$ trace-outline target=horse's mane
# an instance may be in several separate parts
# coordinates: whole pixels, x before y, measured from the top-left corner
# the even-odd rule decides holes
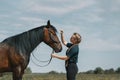
[[[2,41],[2,43],[3,43],[15,48],[15,51],[21,54],[28,54],[32,52],[37,46],[37,45],[43,41],[44,36],[43,32],[44,34],[43,30],[44,32],[43,28],[47,26],[41,26],[36,28],[35,28],[24,32],[20,34],[18,34],[14,36],[9,37]],[[51,25],[51,27],[56,33],[57,31],[55,27]]]

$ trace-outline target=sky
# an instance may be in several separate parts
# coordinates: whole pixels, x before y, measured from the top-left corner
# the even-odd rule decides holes
[[[81,72],[89,70],[93,70],[97,67],[100,67],[104,69],[111,69],[109,68],[117,69],[120,65],[120,35],[120,0],[69,0],[0,0],[0,41],[4,40],[6,38],[23,32],[42,25],[46,25],[48,20],[50,20],[51,24],[57,28],[59,37],[60,39],[60,35],[59,30],[63,29],[65,38],[69,43],[69,39],[74,32],[78,32],[82,37],[82,41],[79,45],[80,52],[79,50],[79,57],[78,64],[79,72]],[[42,65],[44,65],[48,63],[44,63],[38,62],[31,56],[30,64],[27,66],[31,68],[32,72],[37,73],[44,73],[52,71],[61,72],[65,72],[64,63],[64,61],[62,60],[57,59],[53,58],[51,62],[48,66],[44,67],[39,67],[35,65],[32,61],[32,59],[36,63]],[[41,43],[32,53],[40,60],[49,60],[52,49],[50,47],[43,43]],[[65,55],[66,49],[67,49],[64,45],[63,48],[62,52],[58,53],[58,55]]]

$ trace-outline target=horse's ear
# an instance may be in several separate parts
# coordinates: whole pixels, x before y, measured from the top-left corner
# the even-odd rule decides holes
[[[49,28],[51,24],[50,25],[50,20],[48,20],[47,25],[48,29]]]

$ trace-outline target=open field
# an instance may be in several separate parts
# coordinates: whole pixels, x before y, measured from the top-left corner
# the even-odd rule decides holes
[[[79,74],[78,73],[77,78],[76,80],[120,80],[120,74]],[[49,74],[45,73],[47,74],[26,74],[23,76],[23,80],[66,80],[65,74]],[[12,80],[12,79],[11,75],[5,75],[2,77],[0,77],[0,80]]]

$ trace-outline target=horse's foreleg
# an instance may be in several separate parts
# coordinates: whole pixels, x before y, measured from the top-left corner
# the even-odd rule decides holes
[[[24,69],[23,71],[19,65],[18,67],[16,67],[13,71],[13,80],[22,80],[23,75],[24,71]]]
[[[13,72],[13,80],[22,80],[22,75],[19,75],[18,77],[17,73]]]

